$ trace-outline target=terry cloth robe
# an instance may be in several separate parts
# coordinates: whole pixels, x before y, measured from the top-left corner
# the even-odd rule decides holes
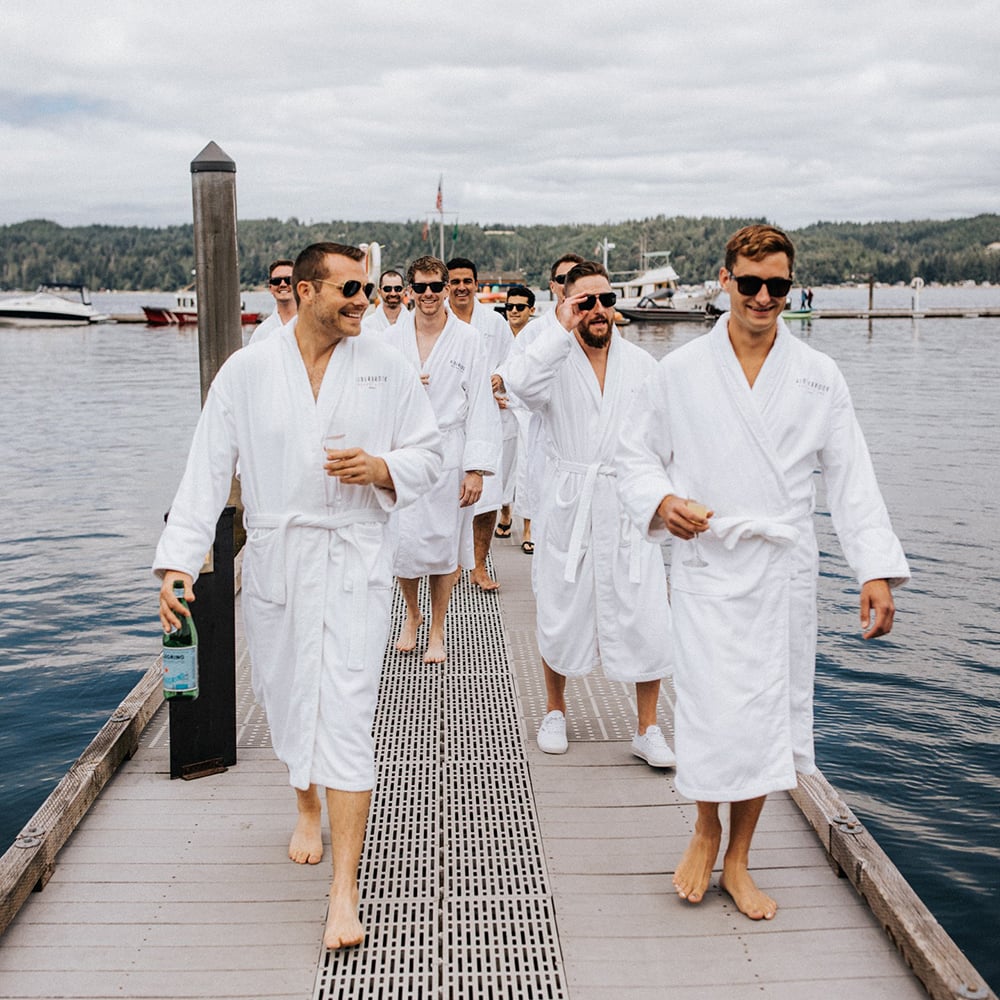
[[[244,346],[259,343],[271,337],[284,325],[276,308],[268,317],[255,327],[249,338],[245,341]]]
[[[512,496],[517,437],[517,423],[512,410],[498,407],[502,442],[501,451],[497,458],[496,475],[484,479],[483,492],[474,509],[475,515],[496,511],[507,501],[508,486]],[[470,324],[479,332],[486,355],[488,371],[492,375],[510,352],[514,337],[506,320],[491,307],[475,300]]]
[[[538,512],[532,524],[539,652],[552,669],[563,676],[583,676],[599,664],[609,679],[631,683],[667,677],[671,668],[670,618],[662,553],[658,545],[645,541],[620,508],[616,492],[614,462],[619,426],[638,387],[656,364],[649,354],[612,332],[603,395],[589,360],[574,336],[553,319],[542,327],[527,350],[510,356],[505,367],[505,385],[542,419],[542,433],[549,443]]]
[[[450,313],[425,363],[421,367],[412,313],[407,313],[377,336],[398,350],[416,371],[430,375],[426,391],[443,437],[443,470],[434,488],[413,505],[390,519],[396,547],[395,575],[407,579],[451,573],[459,566],[471,569],[475,565],[472,527],[473,507],[459,507],[462,480],[466,471],[481,470],[492,476],[497,470],[500,436],[498,410],[491,389],[486,358],[479,332]]]
[[[156,552],[153,571],[180,570],[196,577],[214,538],[217,519],[228,497],[234,468],[239,459],[247,536],[243,570],[243,606],[255,695],[266,710],[276,754],[288,766],[291,785],[304,789],[311,783],[350,791],[371,789],[374,776],[371,726],[388,629],[393,588],[392,553],[385,524],[389,513],[412,502],[435,483],[441,468],[441,438],[424,390],[408,364],[383,345],[361,337],[343,340],[334,350],[315,400],[291,323],[264,343],[234,353],[217,373],[197,426],[186,468]],[[331,429],[342,430],[346,441],[386,460],[396,491],[341,484],[339,504],[324,466],[323,438]]]
[[[663,358],[623,423],[618,469],[620,495],[631,517],[654,541],[671,538],[655,511],[668,494],[696,499],[716,512],[697,542],[706,567],[690,567],[692,542],[672,538],[671,593],[676,649],[675,682],[676,787],[684,796],[701,801],[741,801],[796,786],[796,774],[815,771],[812,719],[818,552],[812,521],[816,470],[822,471],[833,521],[847,560],[860,581],[885,578],[895,587],[910,577],[906,559],[892,528],[844,379],[833,360],[794,338],[783,322],[752,390],[729,342],[727,313],[712,331]]]
[[[365,315],[362,321],[362,334],[378,333],[393,325],[385,314],[384,305],[381,303]],[[399,316],[408,311],[404,305],[399,314]]]

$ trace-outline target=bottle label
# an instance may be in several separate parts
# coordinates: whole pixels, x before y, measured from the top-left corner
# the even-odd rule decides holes
[[[189,691],[198,688],[197,663],[197,647],[164,647],[162,660],[163,668],[163,689],[169,691]]]

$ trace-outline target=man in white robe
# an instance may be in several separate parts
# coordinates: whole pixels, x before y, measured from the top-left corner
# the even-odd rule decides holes
[[[482,494],[474,509],[473,524],[474,566],[470,573],[470,582],[484,591],[496,591],[500,585],[489,576],[486,564],[499,510],[502,505],[508,480],[512,479],[516,454],[517,423],[504,398],[495,396],[500,421],[502,444],[498,459],[497,474],[484,480]],[[493,373],[509,353],[513,340],[509,327],[500,314],[477,300],[478,272],[474,261],[461,257],[448,260],[449,290],[447,306],[453,314],[476,329],[480,334],[486,354],[489,373]]]
[[[323,852],[319,787],[326,788],[334,870],[324,942],[330,949],[358,943],[365,934],[358,918],[357,872],[374,778],[374,753],[371,728],[389,623],[393,582],[391,543],[385,526],[390,512],[412,502],[438,479],[441,467],[441,438],[425,393],[411,367],[386,346],[359,336],[367,299],[363,251],[326,242],[305,249],[294,265],[298,318],[262,344],[234,353],[217,372],[197,426],[188,463],[154,559],[154,571],[161,577],[160,614],[164,630],[175,628],[183,611],[172,593],[173,580],[183,580],[188,601],[239,461],[247,534],[243,571],[243,606],[255,695],[266,710],[276,754],[285,763],[297,795],[298,817],[288,856],[297,863],[318,864]]]
[[[255,328],[245,344],[261,342],[269,337],[296,316],[296,302],[292,285],[293,261],[286,259],[277,259],[270,264],[268,284],[270,292],[275,301],[275,310]]]
[[[403,296],[404,288],[403,277],[398,271],[391,269],[382,272],[379,281],[379,305],[369,312],[362,321],[362,332],[366,334],[379,332],[396,323],[401,313],[406,311],[403,304]]]
[[[424,663],[440,663],[446,660],[444,626],[451,593],[461,567],[473,569],[472,511],[482,492],[484,477],[496,474],[500,445],[500,429],[497,408],[491,391],[487,361],[479,333],[445,308],[449,274],[443,261],[426,255],[409,264],[406,278],[414,296],[415,308],[377,336],[398,350],[420,375],[443,436],[444,468],[434,488],[413,505],[392,518],[392,529],[397,545],[395,568],[407,611],[395,648],[406,653],[416,649],[418,630],[423,621],[418,599],[419,578],[428,577],[431,617]]]
[[[797,774],[815,770],[812,719],[818,553],[813,527],[815,469],[822,471],[832,518],[846,556],[861,585],[862,638],[889,633],[895,612],[891,588],[909,578],[908,566],[889,519],[843,377],[833,360],[794,338],[780,318],[791,283],[794,247],[782,231],[760,225],[743,228],[728,241],[720,281],[732,305],[711,332],[664,357],[623,425],[618,467],[621,500],[635,523],[654,541],[674,536],[671,570],[671,598],[676,646],[676,787],[699,805],[696,831],[673,877],[679,895],[693,904],[702,900],[721,846],[720,802],[730,802],[730,829],[720,885],[751,919],[772,919],[778,904],[756,886],[748,871],[751,840],[767,793],[796,787]]]
[[[570,269],[565,282],[565,298],[550,316],[536,321],[538,329],[530,347],[509,357],[503,368],[504,386],[540,416],[549,449],[535,527],[535,574],[538,642],[546,684],[547,712],[538,733],[538,748],[547,753],[566,753],[566,678],[583,676],[599,664],[608,679],[635,684],[638,721],[631,752],[657,767],[671,766],[675,760],[656,721],[660,680],[671,672],[671,642],[663,558],[659,546],[645,541],[621,512],[615,486],[614,460],[620,426],[632,398],[655,364],[650,354],[622,339],[613,325],[615,299],[605,269],[598,262],[583,262]]]

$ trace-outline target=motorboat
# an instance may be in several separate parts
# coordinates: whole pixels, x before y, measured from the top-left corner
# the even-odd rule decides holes
[[[669,264],[643,272],[632,279],[611,282],[612,287],[619,297],[616,309],[626,318],[639,321],[700,320],[715,318],[721,312],[713,305],[721,290],[717,282],[706,282],[700,286],[680,286],[678,273]]]
[[[193,285],[178,291],[175,295],[175,302],[173,306],[141,306],[147,323],[151,325],[194,325],[198,322],[197,299]],[[259,323],[262,317],[260,311],[247,311],[244,303],[241,299],[241,324],[250,325]]]
[[[98,312],[91,302],[89,290],[85,285],[50,282],[39,285],[34,295],[0,300],[0,326],[38,327],[84,325],[106,321],[109,317]]]

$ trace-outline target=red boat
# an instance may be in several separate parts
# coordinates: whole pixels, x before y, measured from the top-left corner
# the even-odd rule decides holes
[[[198,322],[196,293],[193,288],[186,288],[176,293],[175,304],[172,308],[163,306],[141,306],[147,322],[151,325],[194,325]],[[259,312],[247,312],[244,304],[241,300],[241,324],[248,325],[259,323],[263,315]]]

